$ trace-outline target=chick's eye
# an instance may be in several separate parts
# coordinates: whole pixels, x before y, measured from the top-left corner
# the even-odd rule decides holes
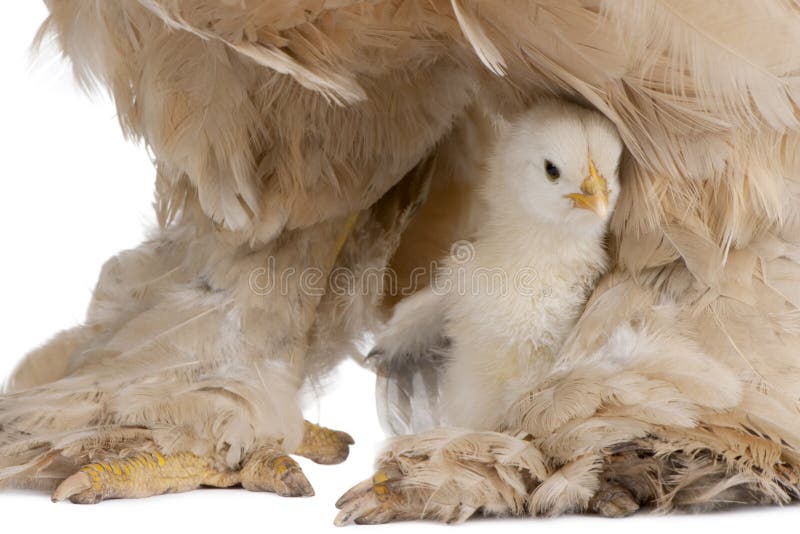
[[[560,169],[549,160],[545,160],[545,170],[549,180],[554,182],[559,179],[560,175]]]

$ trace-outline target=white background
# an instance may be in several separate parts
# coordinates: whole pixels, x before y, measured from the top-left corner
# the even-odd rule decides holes
[[[68,66],[51,53],[32,63],[27,48],[46,13],[42,4],[25,0],[8,10],[0,40],[0,169],[0,238],[3,253],[0,262],[0,377],[6,377],[23,354],[57,331],[81,321],[101,263],[119,250],[135,246],[153,220],[151,206],[154,171],[144,148],[124,142],[110,103],[102,94],[89,98],[74,86]],[[277,533],[333,531],[334,501],[353,484],[370,475],[372,462],[383,438],[375,416],[371,375],[349,362],[344,365],[328,395],[309,408],[310,419],[350,432],[357,442],[348,461],[340,466],[321,466],[299,459],[317,494],[314,498],[289,499],[237,490],[205,490],[133,501],[108,501],[95,506],[79,506],[66,503],[52,504],[43,493],[7,490],[0,493],[0,529],[6,532],[35,531],[83,532],[98,531],[136,532],[153,527],[159,531],[232,532],[242,529]],[[599,532],[671,532],[699,528],[730,532],[797,528],[800,510],[794,506],[746,509],[706,515],[655,516],[644,514],[618,521],[585,516],[544,519],[473,520],[457,528],[425,523],[402,523],[379,527],[350,527],[359,532],[415,529],[415,533],[447,528],[486,532],[499,528],[521,532],[588,530]]]

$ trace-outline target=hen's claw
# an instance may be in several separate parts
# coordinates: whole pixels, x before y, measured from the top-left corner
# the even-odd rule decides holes
[[[267,446],[253,452],[240,472],[241,478],[241,485],[246,489],[252,491],[262,491],[273,492],[279,495],[288,497],[313,496],[314,490],[297,463],[283,452],[276,448]]]
[[[343,462],[349,456],[349,446],[354,444],[353,438],[347,433],[330,429],[305,421],[303,439],[295,454],[305,457],[319,464],[337,464]]]
[[[337,502],[336,506],[340,511],[334,522],[336,526],[344,526],[352,524],[377,524],[389,522],[395,520],[410,519],[406,506],[406,496],[396,488],[395,483],[398,479],[399,473],[383,471],[378,471],[373,477],[358,484],[345,493]]]

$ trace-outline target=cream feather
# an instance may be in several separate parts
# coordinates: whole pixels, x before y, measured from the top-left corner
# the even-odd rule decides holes
[[[47,483],[91,457],[156,446],[194,448],[227,463],[254,443],[253,435],[291,435],[301,424],[297,387],[333,366],[352,346],[352,338],[385,312],[375,294],[353,299],[311,298],[293,284],[283,296],[254,295],[248,280],[272,256],[278,269],[318,266],[326,271],[343,226],[353,212],[364,212],[354,233],[359,244],[378,239],[375,248],[346,246],[341,266],[403,265],[406,273],[430,260],[431,249],[450,238],[447,221],[460,228],[470,209],[445,187],[465,166],[451,149],[476,105],[510,116],[545,94],[578,101],[601,112],[615,125],[627,147],[620,174],[624,188],[610,227],[613,269],[601,283],[557,357],[558,370],[529,388],[551,433],[532,438],[550,473],[594,454],[602,457],[602,471],[577,469],[569,484],[553,484],[539,512],[605,507],[602,497],[586,501],[575,485],[603,496],[609,478],[620,482],[632,498],[612,503],[627,512],[640,502],[661,506],[712,506],[718,502],[780,502],[798,498],[798,302],[800,209],[798,6],[786,1],[564,0],[489,2],[438,0],[359,2],[173,1],[111,2],[52,0],[42,35],[53,35],[84,86],[104,85],[114,97],[123,131],[147,144],[156,161],[160,228],[152,240],[105,268],[87,324],[60,336],[22,363],[0,403],[14,418],[0,417],[1,469],[12,482]],[[429,485],[415,485],[413,472],[400,477],[410,490],[400,512],[357,497],[344,503],[348,517],[375,521],[424,516],[460,520],[481,508],[490,513],[525,513],[531,500],[519,485],[539,482],[514,470],[497,474],[483,456],[468,467],[486,477],[476,485],[459,464],[443,464],[441,481],[470,481],[456,487],[466,506],[428,501],[440,464],[419,465]],[[427,193],[401,184],[434,159],[429,198],[440,210],[423,204],[412,221],[406,208]],[[544,402],[547,387],[575,399],[585,389],[587,403],[568,402],[563,413]],[[414,439],[432,448],[432,440],[420,436],[405,442],[403,454],[383,456],[382,470],[413,456]],[[587,452],[580,425],[598,433],[605,448]],[[613,382],[604,370],[607,359],[629,380]],[[210,376],[177,366],[197,360]],[[120,392],[120,403],[104,404],[104,392]],[[472,437],[480,450],[500,437]],[[435,221],[427,243],[418,230]],[[260,413],[278,414],[261,426]],[[205,379],[214,388],[194,392]]]

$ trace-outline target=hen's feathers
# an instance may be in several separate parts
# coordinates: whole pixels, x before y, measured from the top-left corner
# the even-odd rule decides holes
[[[389,323],[384,327],[375,347],[367,356],[368,365],[376,371],[376,399],[378,416],[384,430],[391,435],[411,434],[436,428],[443,424],[441,409],[441,389],[449,355],[450,341],[446,336],[444,320],[446,302],[443,297],[429,289],[425,289],[399,302]]]
[[[376,298],[334,300],[316,316],[319,300],[290,297],[252,299],[246,276],[274,252],[282,268],[322,264],[331,252],[319,243],[335,242],[348,214],[368,208],[439,145],[475,99],[502,112],[516,111],[544,92],[581,100],[605,114],[617,126],[629,151],[621,170],[625,186],[612,223],[614,270],[600,287],[560,356],[560,373],[548,387],[586,389],[586,405],[544,406],[545,388],[529,408],[555,431],[544,447],[562,459],[593,445],[580,438],[583,429],[607,445],[632,439],[632,453],[593,450],[640,498],[664,505],[732,500],[777,501],[797,496],[798,450],[798,281],[800,277],[800,168],[798,124],[800,14],[796,3],[781,1],[526,1],[414,0],[367,3],[334,2],[192,1],[93,2],[82,0],[50,0],[51,17],[46,25],[86,86],[98,81],[112,93],[124,131],[148,144],[157,162],[160,221],[192,230],[214,220],[215,245],[184,257],[195,288],[203,281],[222,291],[263,358],[282,361],[308,353],[317,358],[335,351],[307,348],[309,331],[337,332],[331,325],[347,323],[346,337],[375,313]],[[29,454],[8,448],[1,469],[13,469],[52,448],[62,429],[42,428],[38,417],[0,422],[2,442],[29,446]],[[1,400],[11,411],[35,404],[37,397],[63,399],[86,388],[21,389],[54,378],[35,357],[17,374],[20,391]],[[157,302],[124,292],[107,296],[115,331]],[[675,345],[700,356],[684,364],[698,372],[679,376],[654,364]],[[657,347],[649,358],[619,357],[616,332],[629,332],[634,354],[646,339]],[[62,351],[38,353],[65,370],[76,351],[66,338]],[[393,264],[419,265],[420,249],[401,242]],[[518,512],[521,495],[510,482],[497,501]],[[197,344],[220,341],[223,322],[198,331]],[[589,485],[598,468],[588,460],[570,473]],[[219,348],[224,360],[241,363],[240,339]],[[196,236],[190,232],[164,241],[164,247],[184,251]],[[85,361],[89,385],[106,356],[101,349]],[[376,209],[364,218],[380,228],[404,209],[383,215]],[[158,340],[163,331],[153,320],[135,339]],[[183,361],[181,350],[156,350],[168,365]],[[567,499],[567,505],[548,497],[554,509],[581,508],[585,503]],[[627,381],[612,381],[604,370],[608,359]],[[335,304],[341,302],[359,311],[352,321]],[[153,358],[130,361],[138,373]],[[88,416],[70,430],[94,428]],[[333,337],[327,348],[346,346],[347,339]],[[89,346],[102,347],[105,338],[90,335]],[[459,214],[459,201],[451,200],[447,212]],[[218,379],[226,388],[236,380],[227,374]],[[175,266],[152,270],[156,278]],[[635,404],[653,391],[651,403]],[[439,213],[437,232],[447,227]],[[581,372],[592,385],[580,386]],[[385,261],[387,246],[374,262]]]

